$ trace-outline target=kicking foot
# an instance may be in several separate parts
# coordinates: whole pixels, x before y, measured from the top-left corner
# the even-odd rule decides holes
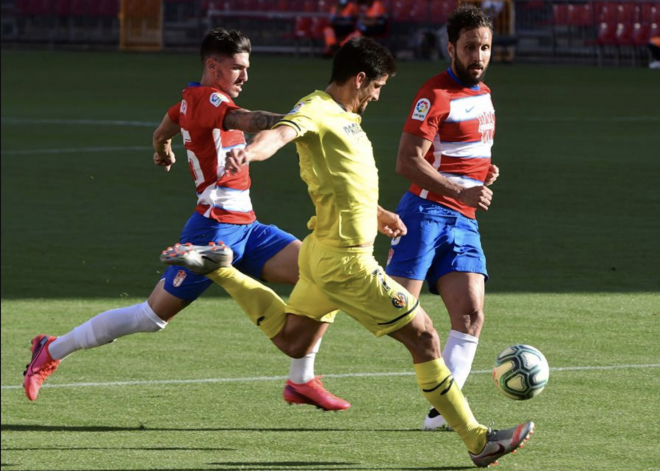
[[[481,467],[487,467],[491,465],[498,465],[497,460],[504,455],[511,453],[515,453],[516,449],[521,448],[534,432],[535,424],[530,421],[513,428],[505,430],[495,430],[489,429],[487,436],[487,440],[483,450],[478,454],[469,453],[470,457],[476,466]]]
[[[233,251],[222,242],[217,243],[212,242],[205,246],[197,246],[190,244],[181,244],[177,243],[173,247],[169,247],[161,253],[160,259],[164,264],[182,266],[197,274],[204,275],[223,267],[230,267],[233,259]]]

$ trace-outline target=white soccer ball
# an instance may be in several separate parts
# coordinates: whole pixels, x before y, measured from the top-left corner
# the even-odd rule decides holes
[[[537,349],[528,345],[518,344],[506,348],[497,357],[493,370],[493,379],[500,392],[507,397],[516,400],[525,400],[533,398],[542,392],[549,380],[549,366],[543,354]]]

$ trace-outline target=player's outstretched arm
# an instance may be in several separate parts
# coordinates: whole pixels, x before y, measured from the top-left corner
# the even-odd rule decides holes
[[[271,130],[263,131],[256,134],[248,146],[243,149],[232,149],[227,155],[225,164],[225,168],[230,174],[234,174],[238,172],[242,166],[254,161],[262,161],[268,159],[273,155],[282,147],[296,138],[297,134],[295,130],[289,126],[281,125]]]
[[[180,133],[180,128],[178,124],[173,121],[166,113],[161,123],[154,132],[152,141],[154,149],[153,161],[155,165],[165,167],[166,171],[169,171],[171,167],[176,161],[174,152],[172,151],[171,142],[173,137]]]
[[[227,113],[223,122],[225,129],[232,129],[239,130],[244,132],[253,133],[269,129],[285,116],[282,114],[278,114],[265,111],[251,111],[243,109],[237,109]]]
[[[491,203],[493,191],[482,185],[469,188],[465,188],[441,175],[424,157],[430,148],[431,142],[423,138],[403,131],[401,138],[397,157],[396,172],[413,183],[429,191],[456,199],[471,207],[487,210]]]
[[[378,221],[378,231],[391,238],[407,235],[407,229],[405,225],[398,215],[379,206],[377,215]]]

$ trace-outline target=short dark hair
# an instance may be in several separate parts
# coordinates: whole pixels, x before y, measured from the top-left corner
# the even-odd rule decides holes
[[[466,30],[470,30],[482,27],[487,27],[493,32],[493,24],[491,19],[482,9],[470,4],[464,4],[452,12],[448,18],[447,27],[448,41],[455,45],[459,39],[461,31]]]
[[[200,53],[202,61],[214,54],[218,54],[222,55],[231,56],[238,53],[251,52],[251,41],[238,30],[228,30],[219,27],[208,32],[202,42]]]
[[[342,85],[349,79],[361,72],[365,73],[368,81],[376,79],[385,75],[392,76],[396,74],[396,64],[394,58],[389,50],[372,39],[364,37],[351,39],[341,47],[334,58],[330,82]]]

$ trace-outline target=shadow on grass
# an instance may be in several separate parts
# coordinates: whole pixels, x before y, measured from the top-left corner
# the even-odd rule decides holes
[[[256,427],[252,428],[248,427],[216,427],[194,428],[175,428],[149,427],[142,425],[131,427],[101,426],[72,426],[50,425],[38,425],[32,424],[28,425],[18,424],[2,424],[0,430],[4,432],[70,432],[74,433],[83,432],[118,432],[125,431],[148,432],[152,431],[163,432],[222,432],[226,431],[247,432],[355,432],[367,431],[371,432],[375,431],[382,432],[409,433],[422,433],[419,429],[415,428],[405,429],[361,429],[321,428],[292,428],[280,427],[260,428]]]

